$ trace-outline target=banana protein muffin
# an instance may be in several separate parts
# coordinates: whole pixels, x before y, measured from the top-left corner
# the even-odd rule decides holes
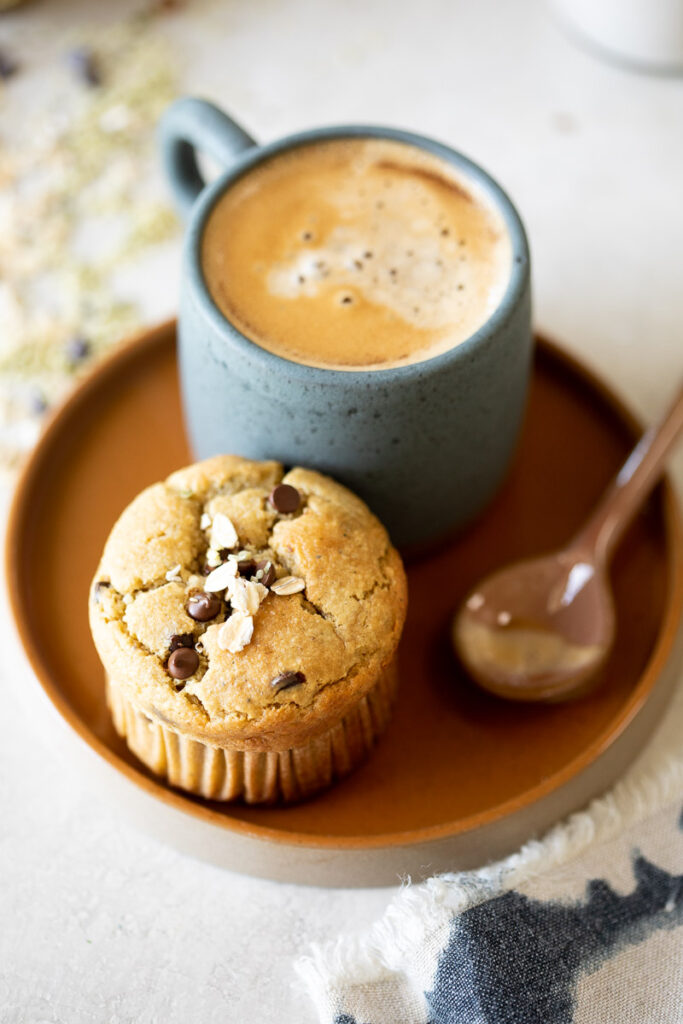
[[[285,474],[281,464],[220,455],[186,468],[141,492],[124,511],[109,535],[90,592],[90,626],[107,677],[107,697],[116,729],[141,761],[169,782],[192,793],[216,800],[243,799],[249,803],[298,800],[343,777],[365,757],[388,722],[396,684],[395,654],[405,617],[407,592],[403,566],[382,525],[357,496],[322,474],[298,467]]]

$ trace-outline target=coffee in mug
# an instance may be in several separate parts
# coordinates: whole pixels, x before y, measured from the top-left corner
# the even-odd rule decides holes
[[[213,209],[204,230],[201,252],[202,271],[210,294],[226,318],[254,343],[284,358],[311,366],[344,370],[377,370],[419,362],[447,351],[470,337],[488,318],[501,301],[510,277],[512,246],[500,212],[479,187],[450,164],[417,147],[389,139],[357,138],[322,141],[287,150],[256,166],[223,194]]]

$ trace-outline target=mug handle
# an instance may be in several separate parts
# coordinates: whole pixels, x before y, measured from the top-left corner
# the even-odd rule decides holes
[[[186,97],[174,102],[163,114],[159,124],[159,137],[163,167],[171,187],[176,206],[183,217],[188,215],[194,203],[206,184],[197,165],[196,150],[203,150],[220,163],[229,166],[240,152],[256,145],[255,140],[224,112],[210,102],[198,98]]]

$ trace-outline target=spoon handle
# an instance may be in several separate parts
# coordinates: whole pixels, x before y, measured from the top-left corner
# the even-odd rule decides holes
[[[614,548],[640,506],[662,474],[665,460],[683,427],[683,384],[681,384],[672,405],[659,424],[648,429],[628,457],[587,523],[570,545],[572,549],[593,553],[595,560],[606,565],[613,552]]]

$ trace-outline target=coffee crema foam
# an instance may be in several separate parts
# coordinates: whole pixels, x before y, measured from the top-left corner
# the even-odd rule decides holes
[[[500,302],[510,277],[511,243],[500,213],[470,179],[458,174],[448,163],[410,145],[389,140],[349,139],[307,144],[271,158],[238,180],[219,200],[210,215],[202,239],[201,263],[207,287],[218,308],[239,330],[258,345],[289,360],[313,366],[343,370],[380,369],[423,361],[460,344],[485,323]]]

